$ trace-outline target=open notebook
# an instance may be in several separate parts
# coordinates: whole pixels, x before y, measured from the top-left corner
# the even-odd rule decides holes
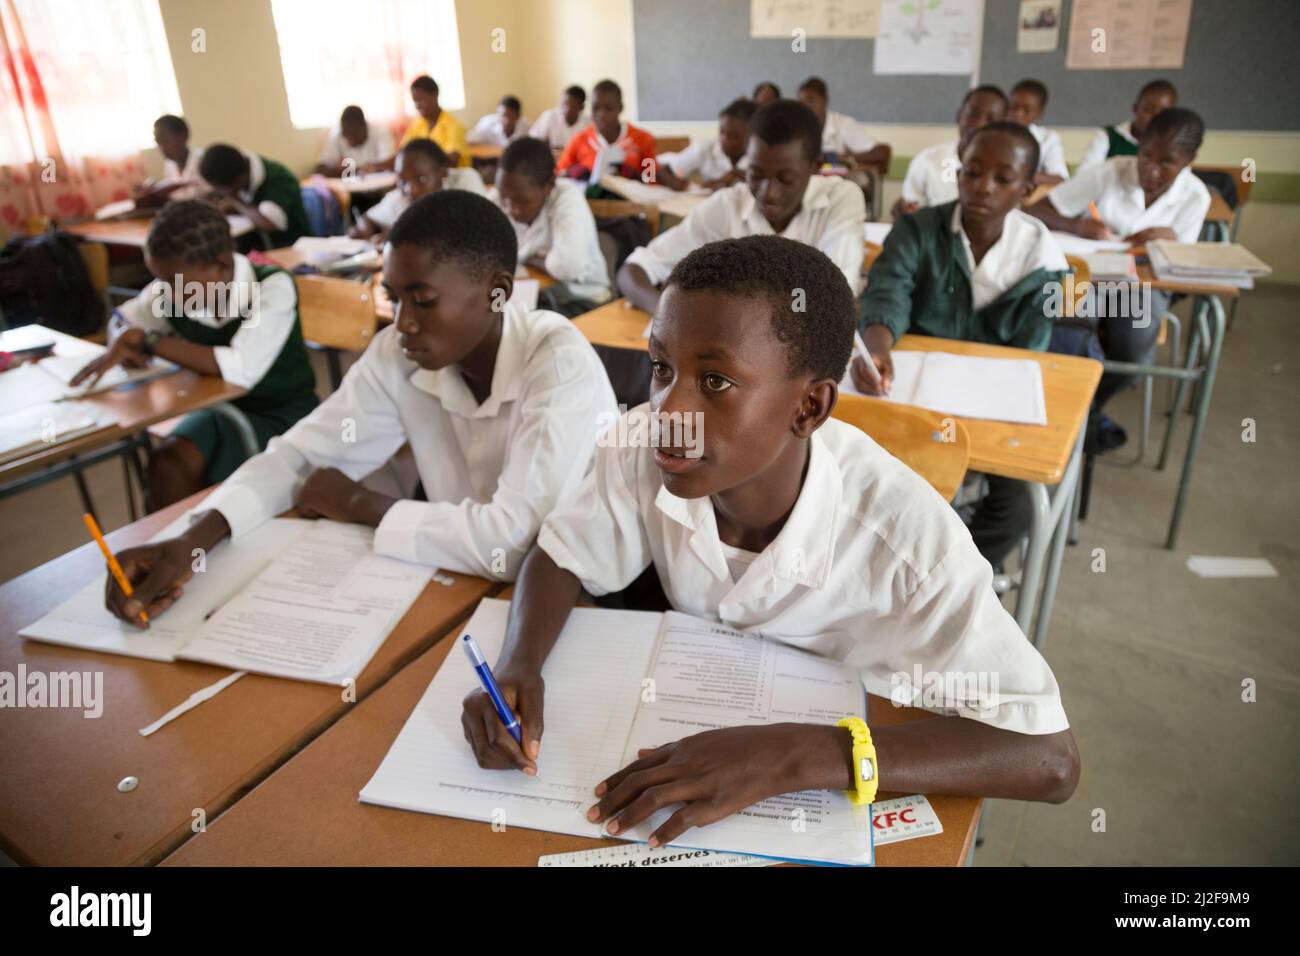
[[[1006,359],[968,356],[945,352],[897,350],[890,353],[894,369],[894,381],[886,401],[911,405],[964,418],[992,420],[1023,424],[1046,425],[1047,419],[1041,366],[1032,359]],[[847,371],[840,385],[841,392],[860,396]]]
[[[24,364],[0,374],[0,407],[9,411],[43,403],[94,394],[126,384],[149,380],[176,371],[179,366],[159,358],[151,359],[149,365],[141,369],[126,369],[119,365],[106,372],[93,388],[83,384],[74,389],[69,383],[84,366],[104,353],[106,347],[39,325],[28,325],[0,333],[0,351],[15,351],[53,342],[53,353],[37,361]]]
[[[488,822],[504,814],[507,825],[592,837],[609,836],[585,818],[597,783],[636,759],[637,751],[715,728],[791,721],[829,724],[849,715],[866,716],[866,695],[857,671],[791,647],[685,615],[575,608],[545,666],[546,722],[536,778],[517,772],[480,769],[461,729],[462,698],[480,684],[462,653],[454,647],[359,798],[367,803]],[[873,862],[869,806],[854,807],[842,791],[808,791],[773,797],[712,825],[687,831],[675,845],[815,862],[862,865]],[[491,662],[500,655],[510,605],[502,600],[484,599],[466,626]],[[666,808],[624,837],[643,842],[676,808]]]
[[[325,520],[275,519],[235,542],[227,541],[206,556],[205,570],[194,573],[179,601],[141,630],[114,617],[104,607],[105,575],[101,575],[53,611],[18,632],[26,638],[160,661],[193,660],[279,677],[334,684],[354,680],[427,583],[432,569],[373,554],[373,529]],[[173,536],[189,525],[187,515],[163,530],[154,540]]]

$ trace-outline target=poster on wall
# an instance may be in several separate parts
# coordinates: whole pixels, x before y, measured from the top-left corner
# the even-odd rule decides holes
[[[1074,70],[1103,69],[1179,69],[1183,68],[1193,0],[1076,0],[1072,5],[1067,46],[1066,68]]]
[[[750,23],[750,37],[773,37],[790,38],[795,30],[803,30],[806,37],[871,37],[876,36],[881,0],[751,0]]]
[[[881,16],[874,57],[874,72],[878,74],[970,74],[975,71],[983,16],[983,0],[881,0]]]
[[[1054,52],[1058,46],[1060,33],[1062,0],[1023,0],[1020,4],[1017,38],[1017,51],[1022,53],[1029,52]]]

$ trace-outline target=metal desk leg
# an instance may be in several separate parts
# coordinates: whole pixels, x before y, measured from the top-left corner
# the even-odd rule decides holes
[[[1076,493],[1082,463],[1083,437],[1082,431],[1078,438],[1068,467],[1056,489],[1053,511],[1060,512],[1054,523],[1054,531],[1042,596],[1033,625],[1032,642],[1035,647],[1041,649],[1051,617],[1066,541],[1070,534],[1077,497]]]
[[[1026,482],[1032,503],[1032,517],[1015,613],[1016,622],[1026,636],[1030,636],[1030,626],[1033,616],[1046,556],[1054,528],[1051,518],[1051,503],[1046,485],[1038,482]]]
[[[1205,297],[1212,318],[1208,357],[1199,382],[1196,411],[1180,478],[1174,510],[1165,547],[1170,550],[1175,547],[1190,485],[1192,471],[1208,411],[1222,348],[1226,322],[1224,307],[1218,296],[1213,295]]]
[[[1165,469],[1171,447],[1173,434],[1178,423],[1184,390],[1187,384],[1185,379],[1179,378],[1176,385],[1169,423],[1165,434],[1156,468],[1161,471]],[[1189,370],[1195,367],[1200,349],[1200,324],[1193,319],[1190,326],[1184,367]]]

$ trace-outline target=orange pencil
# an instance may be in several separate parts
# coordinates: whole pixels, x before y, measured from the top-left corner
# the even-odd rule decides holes
[[[109,548],[93,516],[89,513],[84,513],[83,520],[93,538],[99,547],[105,558],[110,572],[113,576],[126,597],[130,598],[133,594],[133,590],[121,566]],[[140,613],[141,622],[147,624],[149,619],[146,611],[142,609]]]
[[[1094,221],[1100,222],[1102,221],[1095,201],[1089,203],[1089,210],[1091,217]]]

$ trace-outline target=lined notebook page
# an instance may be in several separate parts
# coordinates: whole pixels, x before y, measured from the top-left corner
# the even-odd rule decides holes
[[[535,779],[517,771],[480,769],[461,729],[462,698],[481,685],[459,647],[453,648],[360,797],[363,802],[484,821],[500,819],[507,825],[587,836],[599,836],[599,828],[585,819],[586,810],[595,803],[594,785],[623,766],[621,760],[656,640],[661,614],[582,608],[574,609],[542,673],[546,682],[546,722]],[[484,598],[466,626],[494,668],[503,645],[509,602]]]

